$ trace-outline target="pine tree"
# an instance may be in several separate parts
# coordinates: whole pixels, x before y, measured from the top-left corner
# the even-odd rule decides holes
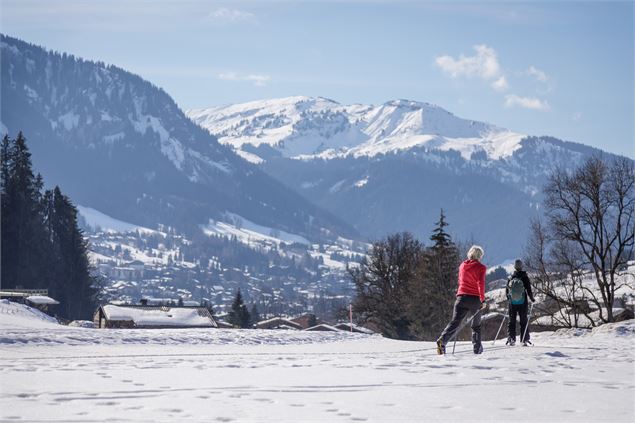
[[[418,272],[419,277],[413,280],[410,291],[409,313],[413,322],[411,329],[420,339],[431,340],[436,339],[451,316],[455,297],[460,260],[458,249],[451,237],[444,229],[448,226],[442,209],[439,219],[429,239],[435,243],[424,251]]]
[[[240,289],[238,289],[236,296],[232,304],[231,309],[228,316],[228,322],[235,327],[242,328],[250,328],[250,316],[246,306],[244,303]]]
[[[434,242],[433,248],[438,249],[443,249],[451,247],[453,244],[451,237],[444,229],[449,225],[445,220],[445,215],[443,209],[441,209],[439,221],[437,222],[432,235],[429,239]]]
[[[41,200],[42,180],[41,176],[35,177],[32,169],[31,156],[21,131],[13,142],[7,136],[3,139],[1,148],[2,162],[2,218],[1,223],[2,245],[2,285],[6,288],[40,288],[47,283],[46,279],[47,253],[49,245],[43,223],[41,208]]]
[[[90,265],[88,257],[88,246],[82,231],[78,226],[77,217],[77,210],[68,197],[63,194],[57,185],[52,191],[47,191],[44,196],[45,221],[52,245],[52,255],[55,260],[53,267],[53,280],[50,286],[51,293],[60,301],[59,311],[66,319],[85,319],[90,318],[95,306],[97,292],[94,286],[95,280],[90,272]]]

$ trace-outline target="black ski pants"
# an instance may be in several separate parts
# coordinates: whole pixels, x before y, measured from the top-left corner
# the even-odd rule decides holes
[[[439,339],[442,341],[443,345],[446,345],[454,336],[458,330],[462,321],[468,313],[474,316],[471,323],[472,333],[473,331],[472,340],[475,345],[480,345],[481,341],[480,333],[481,319],[480,313],[481,303],[480,298],[476,296],[460,295],[455,302],[454,306],[452,319],[443,331]]]
[[[529,331],[527,327],[528,319],[528,304],[526,300],[523,304],[513,305],[510,301],[509,308],[508,337],[514,340],[516,339],[516,326],[517,316],[519,317],[520,323],[520,342],[529,341],[530,337]],[[527,328],[525,339],[522,339],[523,335],[526,329]]]

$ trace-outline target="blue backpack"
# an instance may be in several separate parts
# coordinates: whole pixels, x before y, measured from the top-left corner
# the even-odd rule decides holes
[[[510,279],[508,283],[508,296],[511,304],[516,305],[525,304],[525,294],[526,296],[524,285],[522,280],[519,276],[515,276]]]

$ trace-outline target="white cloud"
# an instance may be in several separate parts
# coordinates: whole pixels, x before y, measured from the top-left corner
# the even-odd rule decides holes
[[[227,72],[225,73],[218,74],[218,79],[229,81],[246,81],[253,82],[255,86],[264,87],[271,78],[267,75],[251,74],[243,75],[233,72]]]
[[[526,72],[528,75],[532,76],[541,82],[546,82],[549,80],[549,76],[543,71],[538,69],[532,65],[529,68]]]
[[[476,55],[472,56],[466,56],[462,55],[457,59],[447,55],[437,57],[435,61],[437,66],[454,78],[462,76],[472,77],[474,76],[482,78],[486,80],[497,79],[503,76],[498,61],[496,51],[492,48],[485,45],[475,45],[474,48]]]
[[[491,84],[492,88],[493,88],[497,91],[504,91],[508,89],[509,85],[505,76],[501,76]]]
[[[514,107],[520,107],[529,109],[545,111],[551,109],[548,103],[537,98],[525,97],[521,97],[514,94],[510,94],[505,96],[505,106],[509,108]]]
[[[209,17],[212,21],[220,23],[256,22],[256,15],[252,13],[235,9],[220,8],[210,13]]]

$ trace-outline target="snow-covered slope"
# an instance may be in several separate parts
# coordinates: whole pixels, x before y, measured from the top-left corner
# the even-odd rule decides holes
[[[219,141],[231,145],[244,157],[255,162],[263,161],[263,156],[256,156],[247,146],[258,147],[264,144],[274,148],[285,157],[297,157],[308,158],[318,155],[324,158],[340,157],[348,155],[361,156],[371,156],[418,147],[434,149],[442,151],[455,150],[468,160],[474,153],[483,151],[491,160],[511,156],[520,146],[520,141],[526,136],[484,123],[462,119],[435,105],[405,100],[394,100],[378,106],[368,105],[343,105],[329,99],[298,96],[187,111],[189,117],[218,137]]]
[[[157,231],[116,219],[92,208],[79,205],[76,206],[80,216],[84,219],[85,225],[89,228],[96,231],[113,232],[132,232],[139,231],[145,233],[159,233]]]
[[[0,108],[0,121],[11,137],[23,130],[32,154],[34,169],[43,175],[47,185],[57,185],[76,202],[98,210],[122,221],[149,228],[165,225],[181,229],[204,223],[228,210],[246,217],[259,224],[318,238],[328,233],[353,232],[347,226],[264,173],[251,163],[246,162],[189,119],[165,91],[138,76],[117,67],[58,53],[0,34],[1,102],[12,106]]]
[[[534,347],[507,347],[486,342],[484,354],[475,356],[467,342],[458,342],[455,355],[437,356],[432,342],[408,342],[345,332],[298,332],[294,331],[201,329],[197,330],[119,330],[72,328],[67,327],[28,329],[4,325],[0,313],[0,421],[38,421],[217,422],[420,422],[424,421],[497,422],[626,422],[635,419],[632,397],[635,390],[632,346],[635,335],[635,325],[632,321],[606,325],[591,331],[541,333],[533,335]]]
[[[0,328],[4,331],[8,329],[13,329],[17,328],[21,330],[26,329],[50,329],[60,327],[57,320],[49,315],[45,314],[34,308],[4,299],[0,299]]]

